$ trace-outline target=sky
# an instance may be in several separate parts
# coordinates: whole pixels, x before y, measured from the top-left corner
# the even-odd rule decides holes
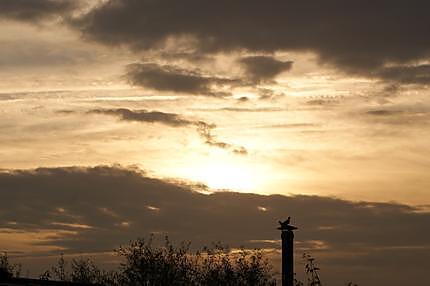
[[[113,258],[105,254],[131,239],[150,234],[169,235],[174,241],[191,240],[196,247],[220,240],[234,248],[240,246],[264,248],[275,265],[279,267],[279,234],[276,229],[277,220],[291,216],[299,229],[296,235],[296,264],[298,273],[303,266],[300,258],[304,251],[312,253],[321,265],[321,279],[331,285],[342,285],[351,280],[362,285],[428,285],[429,279],[424,266],[430,257],[430,145],[430,37],[429,2],[416,0],[343,1],[241,0],[230,1],[174,0],[0,0],[0,247],[36,276],[45,262],[61,253],[72,256],[91,255],[108,265]]]

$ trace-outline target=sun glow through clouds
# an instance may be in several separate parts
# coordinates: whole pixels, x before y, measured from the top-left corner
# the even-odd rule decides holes
[[[261,185],[263,176],[257,171],[257,167],[231,158],[226,157],[224,158],[212,158],[211,160],[203,161],[193,167],[193,173],[191,176],[193,180],[199,181],[205,184],[212,189],[229,189],[235,191],[251,191],[256,189]]]
[[[200,180],[205,181],[207,185],[211,188],[216,189],[227,189],[244,190],[248,190],[253,189],[254,185],[254,178],[248,170],[241,168],[234,168],[230,166],[221,164],[214,165],[209,165],[202,169],[197,172],[197,177],[200,177]]]

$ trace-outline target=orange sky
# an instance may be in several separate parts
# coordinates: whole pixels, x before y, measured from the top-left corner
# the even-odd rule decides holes
[[[428,152],[428,91],[423,86],[401,86],[392,91],[382,81],[350,76],[331,68],[319,65],[314,54],[281,52],[277,58],[295,60],[292,69],[256,86],[232,86],[230,98],[219,98],[132,86],[123,76],[126,64],[140,58],[121,48],[110,49],[95,43],[87,43],[74,31],[47,23],[41,27],[7,20],[2,27],[1,42],[7,43],[9,50],[3,57],[0,81],[3,131],[1,135],[2,153],[1,168],[34,168],[40,166],[60,166],[109,164],[136,165],[157,176],[170,177],[200,182],[212,188],[262,193],[334,195],[343,198],[358,200],[396,201],[411,204],[428,204],[430,200],[427,190],[429,185],[426,175],[429,171]],[[142,109],[176,114],[190,120],[203,121],[217,126],[211,132],[218,140],[248,150],[246,155],[237,154],[228,149],[206,144],[194,126],[171,127],[160,122],[121,121],[117,116],[86,114],[90,109],[107,109],[124,108],[137,112]],[[236,62],[244,53],[218,54],[198,65],[200,69],[233,78],[243,76],[245,70]],[[182,60],[167,61],[157,58],[160,63],[181,65]],[[32,47],[31,53],[23,49],[23,45]],[[272,95],[261,98],[262,90]]]
[[[430,45],[427,28],[429,24],[424,2],[408,6],[400,1],[382,1],[377,5],[331,1],[323,5],[275,0],[269,5],[255,1],[185,1],[181,2],[116,0],[90,1],[49,0],[25,1],[0,0],[0,193],[11,202],[22,200],[20,192],[35,189],[34,200],[23,206],[3,202],[0,218],[0,246],[30,257],[66,251],[104,254],[120,241],[141,232],[175,233],[182,239],[189,224],[174,229],[165,218],[169,206],[174,206],[174,213],[204,229],[196,217],[201,216],[225,226],[225,233],[194,235],[199,244],[216,235],[235,243],[257,241],[259,247],[272,248],[275,234],[263,228],[268,220],[292,211],[306,228],[298,241],[303,249],[311,249],[323,257],[323,264],[331,271],[354,257],[354,267],[343,270],[350,275],[368,271],[361,263],[381,261],[371,255],[375,248],[380,255],[393,249],[408,249],[412,258],[416,249],[428,250],[429,244],[414,232],[410,242],[393,237],[398,219],[403,230],[408,224],[419,230],[428,222],[430,174]],[[227,235],[241,223],[233,221],[242,215],[252,217],[261,229],[262,237],[231,237]],[[163,194],[138,207],[131,198],[141,189],[148,193],[158,189]],[[81,238],[96,237],[111,229],[114,233],[102,248]],[[222,216],[224,206],[227,213],[238,208],[238,216],[231,218]],[[118,178],[121,184],[106,185],[102,178]],[[103,187],[110,193],[110,199],[97,199]],[[155,219],[141,222],[136,222],[141,213]],[[361,235],[364,231],[376,233],[371,241]],[[195,208],[194,202],[208,201],[204,208]],[[121,201],[119,195],[122,191],[130,196]],[[179,190],[189,191],[189,202]],[[180,198],[177,202],[164,191]],[[94,182],[95,188],[81,184]],[[279,201],[289,204],[284,210]],[[385,273],[396,272],[388,266]]]

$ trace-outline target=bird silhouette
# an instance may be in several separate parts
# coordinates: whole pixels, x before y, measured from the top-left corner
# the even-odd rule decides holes
[[[290,223],[291,217],[289,216],[284,222],[280,221],[279,220],[279,224],[281,225],[281,228],[286,228]]]

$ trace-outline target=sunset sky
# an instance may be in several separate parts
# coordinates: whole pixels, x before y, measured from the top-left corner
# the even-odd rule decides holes
[[[279,264],[279,234],[276,230],[277,221],[291,215],[300,228],[296,236],[297,272],[303,272],[300,257],[305,250],[311,252],[321,264],[323,281],[330,285],[343,285],[350,280],[362,285],[430,285],[426,269],[430,255],[430,1],[381,0],[377,1],[205,0],[0,0],[0,251],[5,250],[36,277],[43,263],[62,252],[70,256],[91,254],[107,265],[113,259],[106,253],[131,239],[151,233],[167,234],[175,240],[191,240],[196,247],[221,240],[233,247],[244,246],[266,248],[275,265]]]

